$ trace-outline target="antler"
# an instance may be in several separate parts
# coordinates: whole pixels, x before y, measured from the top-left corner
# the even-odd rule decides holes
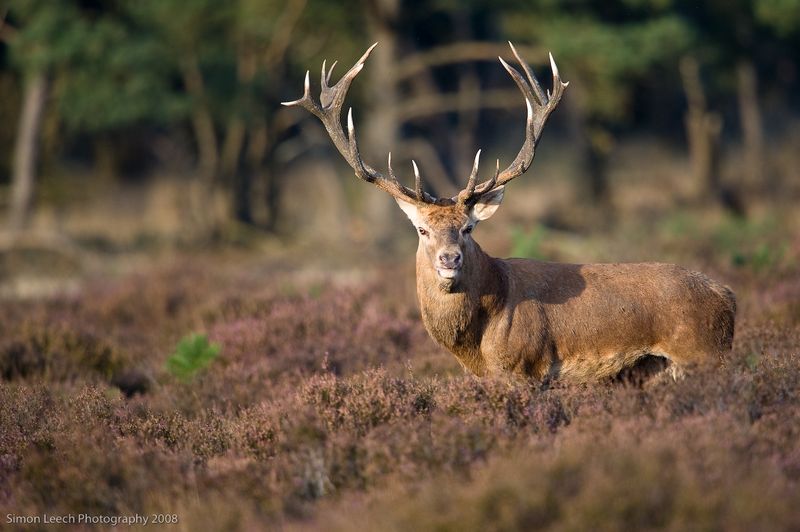
[[[498,159],[494,177],[476,186],[476,178],[480,154],[480,149],[476,155],[474,165],[467,185],[452,201],[467,205],[476,202],[480,197],[495,188],[504,185],[525,172],[531,165],[537,145],[548,117],[558,104],[568,83],[562,82],[552,54],[549,55],[553,80],[553,90],[545,93],[527,62],[522,59],[513,44],[509,42],[512,52],[524,71],[527,78],[527,82],[519,72],[499,57],[500,62],[515,82],[523,94],[527,109],[526,132],[525,140],[519,152],[511,164],[501,172]]]
[[[347,135],[343,130],[341,122],[341,110],[348,90],[353,80],[363,67],[367,58],[378,43],[374,43],[334,86],[330,87],[329,84],[336,61],[331,65],[330,69],[326,70],[326,62],[323,62],[321,76],[321,92],[319,104],[310,97],[310,72],[306,73],[303,97],[297,100],[281,104],[285,106],[300,106],[312,113],[322,122],[337,149],[354,170],[357,177],[373,184],[395,197],[408,201],[435,204],[441,201],[424,192],[422,188],[421,179],[416,163],[412,161],[415,177],[415,186],[413,190],[398,182],[391,165],[391,152],[388,157],[388,178],[364,162],[359,153],[351,107],[348,112],[347,123]]]
[[[515,69],[499,58],[501,63],[514,80],[525,98],[527,108],[526,137],[522,147],[511,165],[500,172],[499,159],[493,178],[476,185],[480,154],[478,149],[466,188],[453,198],[436,198],[424,192],[417,164],[412,160],[415,177],[415,186],[413,190],[403,185],[397,180],[391,165],[391,152],[388,158],[388,178],[362,161],[357,142],[351,107],[348,112],[346,135],[341,125],[341,109],[352,81],[364,66],[366,60],[377,44],[373,44],[334,86],[328,86],[336,61],[326,71],[326,61],[323,62],[321,74],[321,91],[319,103],[315,102],[310,96],[310,71],[306,73],[303,96],[298,100],[282,103],[282,105],[303,107],[320,119],[339,152],[354,170],[357,177],[373,184],[395,197],[407,201],[440,205],[473,204],[483,195],[497,187],[504,185],[526,171],[532,163],[536,146],[548,117],[558,104],[568,83],[562,82],[556,65],[551,54],[550,59],[553,76],[553,91],[544,92],[529,65],[522,59],[513,45],[509,42],[513,54],[524,70],[528,81]]]

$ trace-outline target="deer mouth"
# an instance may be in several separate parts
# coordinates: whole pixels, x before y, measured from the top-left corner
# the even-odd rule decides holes
[[[437,268],[437,272],[439,276],[444,279],[454,279],[460,274],[461,268]]]

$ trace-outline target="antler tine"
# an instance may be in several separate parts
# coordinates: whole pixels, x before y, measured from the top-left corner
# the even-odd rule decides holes
[[[345,157],[354,169],[357,176],[369,182],[374,182],[377,176],[373,173],[368,172],[363,161],[360,156],[352,114],[352,106],[348,111],[347,121],[348,133],[348,144],[350,158]]]
[[[394,172],[392,168],[392,156],[391,152],[389,152],[388,157],[388,162],[387,164],[389,179],[396,183],[400,184],[399,183]]]
[[[320,103],[324,109],[340,109],[351,84],[354,79],[363,68],[366,61],[369,56],[378,43],[377,42],[370,46],[367,50],[361,57],[342,77],[334,86],[329,88],[325,87],[320,96]]]
[[[508,168],[502,172],[504,177],[506,177],[510,180],[525,172],[532,162],[534,150],[534,145],[536,141],[536,132],[535,128],[536,118],[535,109],[543,107],[535,103],[532,89],[518,71],[500,58],[501,63],[515,82],[522,93],[525,99],[527,113],[526,124],[526,134],[524,143],[520,151]]]
[[[333,71],[336,66],[338,62],[338,61],[335,60],[331,65],[331,66],[327,73],[325,81],[326,84],[329,84]]]
[[[466,188],[458,194],[458,200],[460,203],[464,203],[470,199],[474,195],[476,184],[476,182],[479,165],[481,150],[479,149],[476,154],[473,165]]]
[[[320,119],[337,149],[352,168],[359,179],[372,183],[395,197],[410,201],[433,203],[439,201],[423,193],[419,173],[415,163],[416,188],[412,190],[399,183],[391,167],[391,153],[389,157],[389,174],[388,178],[365,163],[360,156],[351,108],[348,113],[347,122],[347,133],[343,130],[341,120],[341,110],[347,93],[352,82],[364,66],[366,60],[377,44],[375,42],[334,86],[330,86],[330,80],[336,61],[327,70],[327,62],[323,61],[321,72],[321,91],[319,104],[311,98],[310,89],[309,72],[306,73],[303,96],[298,100],[282,103],[287,106],[300,106],[309,111]]]
[[[299,106],[304,108],[316,116],[322,119],[322,111],[316,103],[311,97],[310,92],[310,71],[307,70],[304,83],[304,93],[302,97],[293,101],[281,102],[281,105],[289,107],[290,106]]]
[[[333,71],[338,61],[334,61],[329,69],[326,72],[326,60],[323,60],[321,72],[321,94],[328,93],[330,89],[329,86],[330,80],[332,76]]]
[[[415,177],[415,195],[417,200],[423,202],[425,201],[425,197],[422,185],[422,181],[418,167],[415,161],[412,159],[412,164]]]
[[[497,179],[500,173],[500,162],[498,158],[496,161],[496,169],[495,173],[492,178],[488,181],[486,188],[487,191],[491,190],[496,187],[495,186],[497,181]]]
[[[559,71],[552,54],[549,51],[549,56],[553,80],[553,93],[548,96],[550,96],[548,106],[552,104],[553,108],[557,105],[565,89],[569,84],[569,82],[562,82]]]
[[[540,105],[546,105],[548,100],[548,99],[540,84],[534,74],[529,64],[522,58],[513,44],[509,41],[508,43],[511,49],[513,54],[517,61],[523,69],[536,97],[537,101]]]
[[[550,62],[552,71],[553,85],[552,91],[543,92],[542,88],[529,65],[521,57],[514,46],[509,42],[512,51],[525,73],[527,81],[520,73],[501,58],[498,59],[519,88],[525,98],[527,114],[525,139],[521,148],[514,160],[506,169],[497,172],[493,178],[476,186],[472,194],[466,190],[459,194],[459,198],[466,196],[463,201],[473,201],[496,187],[504,185],[526,171],[532,163],[537,145],[548,117],[557,106],[568,83],[562,82],[558,69],[550,53]]]

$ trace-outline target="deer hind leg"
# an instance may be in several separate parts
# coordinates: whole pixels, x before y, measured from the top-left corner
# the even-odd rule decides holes
[[[651,377],[651,378],[642,384],[648,388],[662,384],[671,384],[686,378],[687,374],[684,366],[665,357],[659,357],[666,362],[664,362],[664,369]]]
[[[668,373],[675,365],[666,357],[659,353],[643,352],[642,354],[623,368],[613,377],[612,381],[640,386],[649,383],[654,380],[660,379],[663,375]]]
[[[715,350],[711,349],[698,349],[690,351],[674,351],[658,349],[653,349],[652,354],[663,358],[666,362],[664,369],[653,381],[667,381],[676,382],[685,378],[695,368],[720,360]]]
[[[721,353],[719,346],[708,344],[697,343],[690,345],[680,345],[672,346],[672,348],[658,349],[658,354],[668,359],[670,363],[667,369],[672,378],[677,381],[683,378],[688,374],[701,367],[716,366],[721,365],[724,359]]]
[[[669,361],[669,363],[665,371],[665,374],[671,377],[673,381],[683,380],[686,376],[686,373],[683,367],[679,364],[673,361]]]

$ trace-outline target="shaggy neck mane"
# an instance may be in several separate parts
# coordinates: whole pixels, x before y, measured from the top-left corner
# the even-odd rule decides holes
[[[418,249],[416,259],[417,291],[423,322],[432,337],[444,347],[454,352],[460,363],[475,374],[482,374],[486,366],[480,352],[480,341],[486,321],[504,306],[508,282],[507,271],[502,262],[487,255],[476,242],[466,249],[462,274],[454,285],[439,277],[427,256],[421,243]]]

